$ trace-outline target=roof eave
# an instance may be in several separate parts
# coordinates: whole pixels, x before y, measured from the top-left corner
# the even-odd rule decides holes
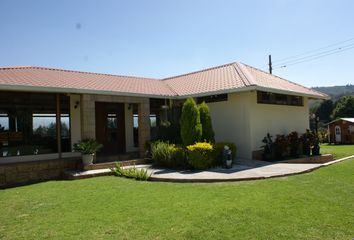
[[[11,91],[29,91],[33,92],[50,93],[55,93],[88,94],[106,95],[115,96],[121,96],[134,97],[157,98],[165,99],[168,98],[173,98],[176,96],[170,95],[149,94],[139,93],[121,92],[104,90],[82,89],[71,88],[49,87],[37,86],[17,85],[0,85],[0,90]]]

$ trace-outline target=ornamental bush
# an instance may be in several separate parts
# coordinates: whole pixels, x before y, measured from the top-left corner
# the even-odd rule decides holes
[[[204,142],[197,142],[197,143],[187,146],[187,154],[189,163],[194,169],[203,170],[212,167],[213,163],[212,153],[213,151],[213,147],[210,143]]]
[[[181,133],[181,137],[183,145],[186,146],[193,144],[196,142],[200,141],[202,136],[202,126],[200,122],[200,116],[198,108],[193,98],[188,98],[183,105],[181,117],[180,121]]]
[[[172,165],[173,157],[176,150],[175,145],[167,142],[160,141],[156,141],[151,144],[151,157],[155,164],[159,166],[163,166],[168,167],[171,165]]]
[[[181,168],[188,168],[188,163],[185,151],[183,148],[179,147],[174,144],[171,144],[167,142],[159,141],[157,141],[151,144],[151,157],[155,164],[162,167]]]
[[[202,102],[198,107],[200,115],[200,122],[202,126],[202,140],[207,142],[214,143],[215,141],[214,136],[214,132],[212,126],[212,122],[208,105],[204,102]]]

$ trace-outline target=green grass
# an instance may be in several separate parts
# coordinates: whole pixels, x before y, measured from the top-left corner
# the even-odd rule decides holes
[[[339,159],[345,157],[354,155],[354,145],[336,145],[322,144],[320,147],[321,154],[331,153],[334,157],[334,159]]]
[[[288,177],[265,180],[230,183],[202,184],[189,184],[142,182],[116,177],[102,177],[73,181],[53,181],[4,190],[0,190],[0,239],[321,239],[352,239],[354,235],[354,160],[350,160],[322,168],[311,173]]]

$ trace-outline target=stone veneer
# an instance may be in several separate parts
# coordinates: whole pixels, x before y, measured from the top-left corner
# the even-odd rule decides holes
[[[121,103],[138,104],[138,113],[139,135],[139,151],[140,157],[144,157],[145,151],[145,145],[146,141],[150,140],[150,118],[149,120],[150,112],[150,107],[149,98],[126,96],[118,96],[102,95],[86,94],[81,95],[81,126],[82,138],[96,138],[95,127],[95,102],[108,102]]]
[[[76,169],[80,166],[81,160],[80,158],[69,158],[65,159],[46,160],[16,163],[0,164],[0,188],[2,188],[21,185],[48,180],[57,179],[61,179],[62,175],[65,170]]]

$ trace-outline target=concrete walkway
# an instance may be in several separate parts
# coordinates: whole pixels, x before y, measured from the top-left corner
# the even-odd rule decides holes
[[[167,169],[162,169],[156,168],[151,165],[145,164],[135,165],[136,168],[143,168],[148,170],[151,175],[150,180],[153,181],[176,182],[217,182],[238,181],[263,179],[293,175],[312,171],[316,169],[346,160],[354,159],[354,155],[322,164],[302,163],[288,163],[276,162],[272,163],[263,161],[238,159],[231,169],[215,168],[204,171],[196,171],[186,170],[182,171]],[[108,168],[96,169],[80,171],[66,171],[64,174],[64,178],[69,180],[80,179],[99,176],[113,175],[112,171]],[[123,168],[129,168],[134,166],[127,166]]]
[[[149,170],[152,174],[150,180],[153,181],[182,182],[218,182],[233,181],[252,180],[286,176],[298,174],[312,171],[321,167],[349,159],[354,158],[354,155],[349,157],[345,158],[322,164],[316,164],[284,163],[271,163],[262,161],[238,159],[231,169],[216,168],[205,171],[182,171],[161,169],[150,167]]]

